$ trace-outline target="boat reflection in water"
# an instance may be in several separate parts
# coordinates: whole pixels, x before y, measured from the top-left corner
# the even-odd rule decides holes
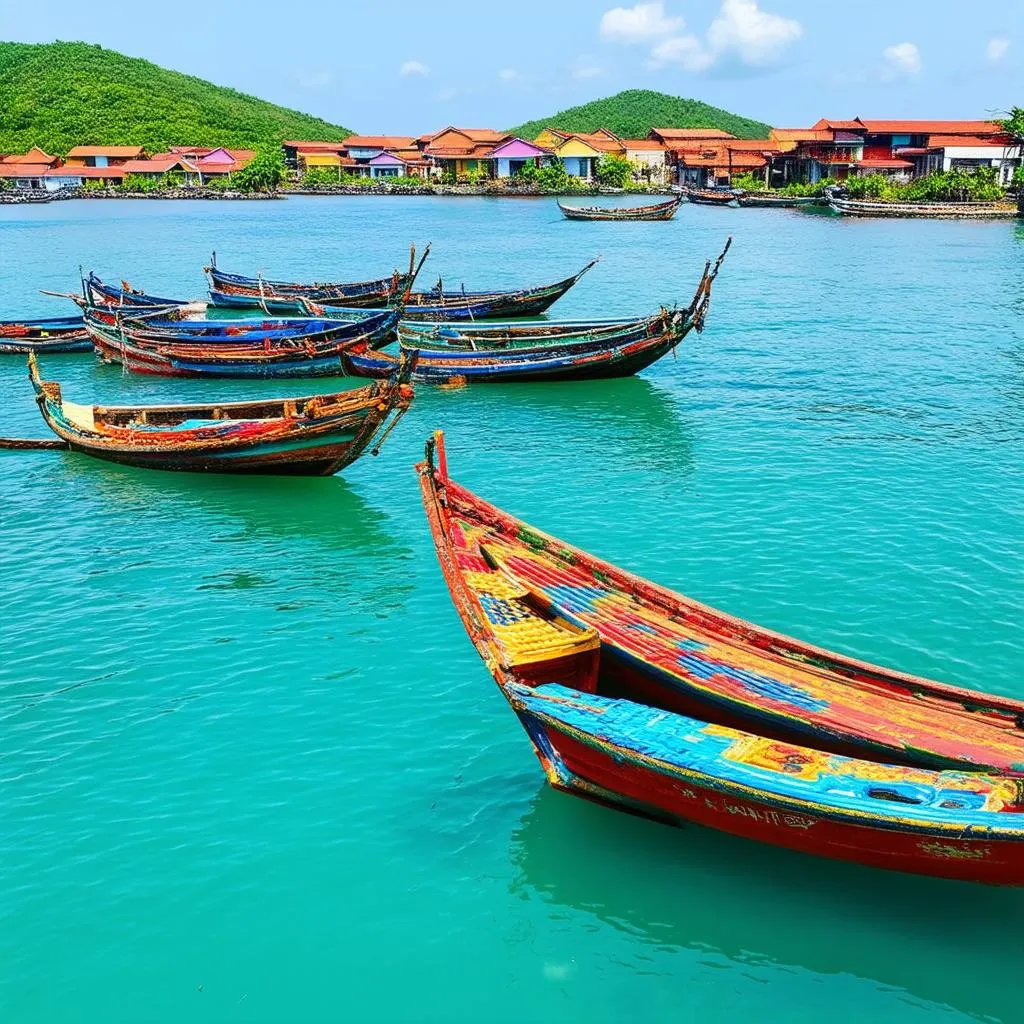
[[[511,887],[514,896],[540,899],[564,920],[566,909],[581,918],[590,917],[663,950],[675,948],[718,953],[750,978],[753,969],[792,975],[795,968],[823,976],[847,974],[890,988],[936,1008],[951,1007],[965,1014],[1008,1022],[1021,1019],[1020,992],[998,974],[1010,950],[1020,949],[1020,923],[1024,918],[1024,892],[887,872],[798,854],[697,826],[675,829],[603,808],[544,787],[538,792],[510,838],[510,859],[517,869]]]

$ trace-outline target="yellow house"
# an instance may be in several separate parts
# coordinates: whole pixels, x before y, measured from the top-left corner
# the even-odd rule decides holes
[[[336,168],[340,166],[342,161],[340,153],[336,152],[305,152],[301,154],[303,163],[306,168],[325,167]]]
[[[568,133],[561,132],[551,128],[545,128],[533,141],[538,146],[550,150],[554,150],[569,137]]]
[[[601,156],[601,152],[577,135],[570,135],[558,144],[550,147],[553,151],[556,158],[562,162],[568,175],[588,179],[593,178],[597,161]]]

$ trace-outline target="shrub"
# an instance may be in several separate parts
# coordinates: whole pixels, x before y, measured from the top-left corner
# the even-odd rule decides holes
[[[154,192],[163,187],[163,183],[159,180],[136,174],[127,174],[118,186],[120,190],[132,193],[149,193]]]
[[[324,166],[308,168],[303,175],[300,183],[305,186],[313,186],[337,184],[340,179],[339,169]]]
[[[284,180],[286,172],[283,155],[279,147],[261,149],[251,162],[232,174],[232,187],[238,191],[251,192],[267,192],[275,190]]]
[[[843,183],[849,195],[854,199],[867,198],[898,202],[974,202],[995,201],[1003,198],[1003,191],[997,180],[996,169],[989,167],[980,167],[972,169],[953,169],[949,171],[937,171],[904,184],[882,175],[849,178]]]
[[[633,177],[633,169],[630,163],[624,158],[612,156],[607,158],[603,158],[598,161],[597,178],[600,184],[609,187],[625,188]]]

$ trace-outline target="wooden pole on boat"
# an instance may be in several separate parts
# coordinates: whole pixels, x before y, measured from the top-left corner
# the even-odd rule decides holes
[[[35,439],[13,438],[0,438],[0,450],[30,451],[35,450],[67,450],[71,447],[67,442],[60,439]]]

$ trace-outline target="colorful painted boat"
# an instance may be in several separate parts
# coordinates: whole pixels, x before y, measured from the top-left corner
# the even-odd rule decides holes
[[[56,353],[91,351],[92,345],[81,316],[29,319],[14,321],[0,321],[0,354],[24,354],[32,351]]]
[[[441,280],[429,291],[413,292],[405,297],[402,318],[409,320],[458,321],[535,316],[544,312],[598,262],[596,258],[571,276],[556,283],[509,291],[469,292],[463,290],[446,293]]]
[[[1004,774],[923,768],[916,754],[891,763],[848,756],[725,724],[716,717],[690,716],[651,696],[663,694],[660,646],[623,659],[621,650],[658,633],[664,624],[651,616],[649,605],[672,603],[676,636],[675,660],[681,663],[708,651],[734,659],[718,668],[750,687],[755,700],[774,702],[800,688],[786,684],[773,693],[768,675],[829,676],[852,689],[869,676],[880,691],[882,677],[906,693],[909,678],[816,650],[735,620],[627,574],[537,530],[480,499],[450,479],[440,435],[428,442],[427,461],[418,467],[425,508],[445,581],[469,636],[525,728],[549,782],[558,789],[671,824],[693,822],[806,853],[928,875],[1008,885],[1024,885],[1024,792],[1019,779]],[[1020,704],[978,694],[979,711],[960,715],[964,753],[975,748],[969,718],[1003,715],[1006,729],[1015,729],[1011,708]],[[943,699],[922,697],[919,729],[927,732],[933,716],[952,715]],[[963,704],[966,692],[920,680],[914,688]],[[613,603],[618,594],[622,608],[596,618],[590,611]],[[705,661],[699,674],[712,675],[711,661]],[[1003,760],[996,751],[983,762]]]
[[[397,269],[389,276],[377,279],[357,282],[314,282],[305,284],[231,274],[217,268],[215,252],[210,264],[204,268],[210,287],[211,302],[217,307],[260,309],[283,312],[304,312],[306,300],[323,306],[356,308],[367,307],[385,307],[393,304],[412,283],[415,272],[399,273]]]
[[[602,379],[634,375],[674,349],[692,329],[702,332],[710,303],[711,288],[731,243],[730,239],[715,264],[708,262],[690,305],[684,309],[664,309],[643,319],[466,325],[426,324],[404,321],[398,326],[402,350],[417,353],[416,380],[442,384],[457,378],[468,382],[528,382],[544,380]],[[357,376],[382,377],[393,373],[398,357],[366,345],[350,347],[344,357],[349,372]]]
[[[407,378],[411,362],[392,380],[332,394],[238,402],[216,402],[197,405],[87,406],[65,401],[59,383],[41,381],[34,355],[29,358],[30,377],[44,421],[69,449],[102,459],[144,468],[225,473],[327,476],[351,464],[373,444],[379,445],[409,407],[413,396]]]
[[[692,188],[688,187],[683,189],[683,193],[692,203],[722,206],[736,206],[736,196],[731,190],[710,188]]]
[[[201,301],[191,301],[152,295],[133,287],[126,281],[121,281],[120,285],[111,285],[99,278],[93,271],[82,279],[84,305],[95,307],[110,306],[123,307],[152,308],[187,307],[191,309],[204,308],[207,304]]]
[[[663,221],[671,219],[675,214],[682,201],[679,195],[666,202],[642,205],[638,207],[611,207],[591,206],[587,207],[567,206],[556,200],[560,210],[567,219],[574,220],[601,221]]]
[[[345,374],[344,351],[351,346],[368,347],[388,343],[394,336],[399,310],[355,310],[353,319],[314,318],[213,320],[175,320],[165,318],[163,309],[154,317],[129,318],[117,311],[101,309],[86,309],[85,322],[95,348],[105,360],[122,364],[134,372],[174,376],[200,376],[274,378],[332,376]]]

